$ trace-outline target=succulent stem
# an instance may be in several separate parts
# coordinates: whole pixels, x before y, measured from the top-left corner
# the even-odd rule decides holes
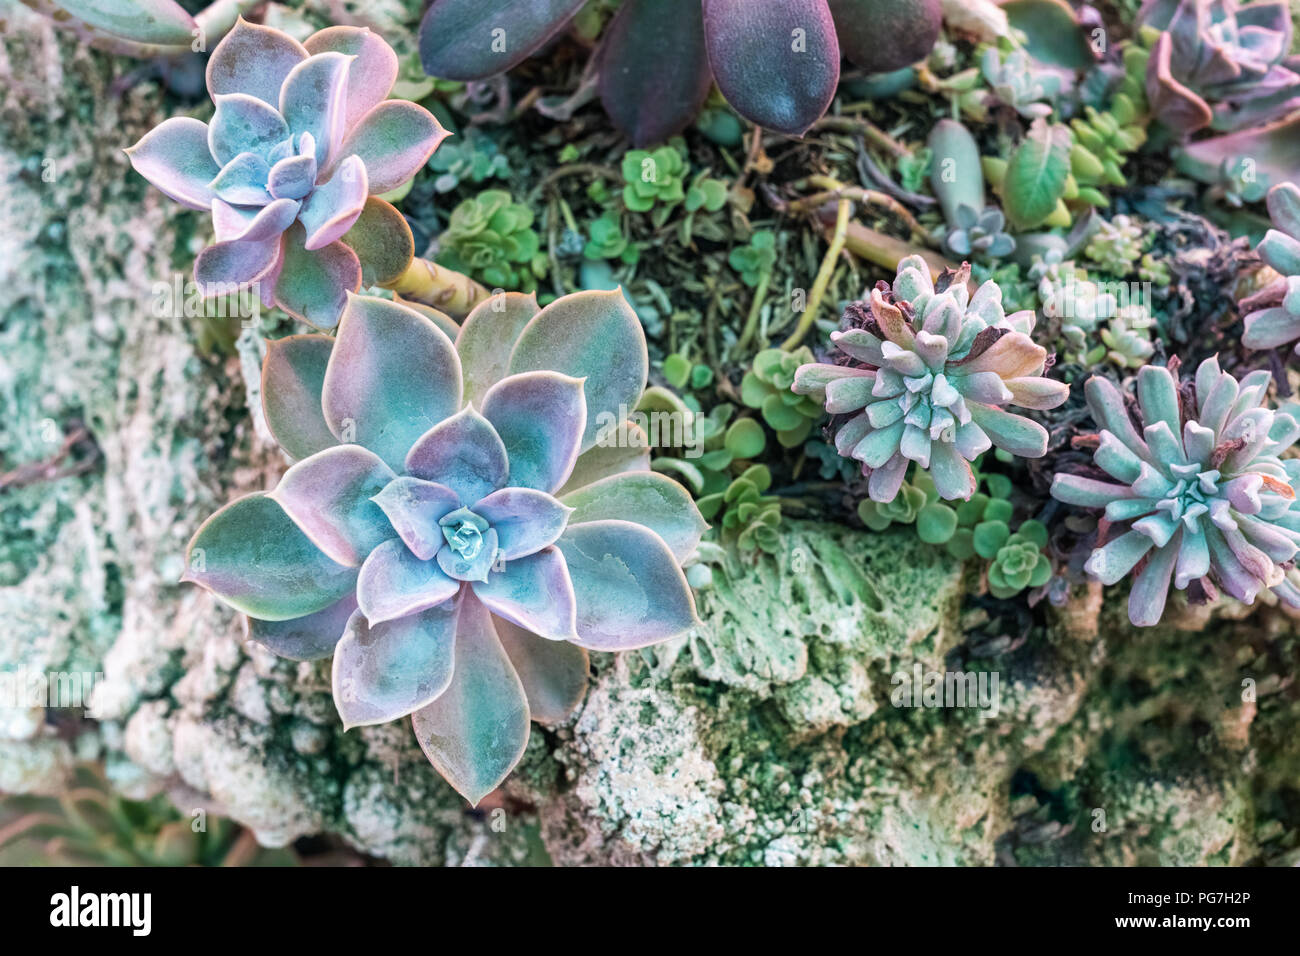
[[[926,261],[934,279],[944,268],[956,268],[956,265],[930,250],[914,246],[904,241],[854,222],[849,224],[844,243],[849,252],[861,258],[890,270],[896,270],[900,262],[909,255],[919,255]]]
[[[756,329],[761,308],[766,298],[772,276],[772,270],[768,269],[762,273],[755,289],[750,309],[742,333],[733,350],[734,355],[741,355],[752,339]]]
[[[850,200],[842,197],[838,202],[834,232],[832,233],[827,251],[815,280],[804,311],[796,328],[780,347],[783,351],[790,351],[797,347],[812,326],[819,307],[834,270],[837,259],[844,248],[849,225]]]
[[[490,297],[491,293],[485,286],[470,277],[416,256],[405,271],[395,280],[385,286],[402,297],[440,310],[455,319],[462,319],[476,306]]]

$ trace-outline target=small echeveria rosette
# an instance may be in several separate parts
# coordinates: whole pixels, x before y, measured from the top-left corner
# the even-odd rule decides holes
[[[999,285],[988,280],[972,296],[968,290],[969,266],[947,271],[935,283],[923,258],[911,255],[902,261],[892,288],[882,282],[870,293],[869,312],[862,310],[863,326],[832,333],[832,341],[850,364],[806,364],[798,369],[793,387],[797,394],[824,394],[826,412],[841,417],[833,437],[839,454],[861,462],[872,501],[892,502],[911,463],[928,472],[943,499],[968,499],[976,490],[976,480],[969,463],[993,446],[1026,459],[1044,455],[1048,436],[1040,424],[1006,410],[1007,404],[1032,409],[1052,409],[1068,398],[1068,385],[1044,377],[1048,352],[1029,337],[1035,319],[1032,310],[1005,315]]]
[[[249,637],[290,660],[333,658],[333,697],[345,727],[378,724],[410,715],[421,747],[442,776],[474,804],[502,782],[525,750],[531,719],[551,723],[565,719],[585,694],[588,650],[617,651],[651,645],[682,634],[696,622],[694,599],[682,570],[707,526],[685,488],[650,469],[646,448],[606,444],[602,436],[630,433],[625,417],[645,388],[648,365],[642,327],[620,293],[587,292],[563,297],[540,311],[532,296],[500,294],[472,311],[453,342],[431,319],[384,299],[352,296],[336,336],[301,335],[271,343],[263,371],[266,422],[294,463],[272,491],[240,498],[211,517],[190,542],[187,577],[248,616]]]
[[[1285,579],[1300,544],[1300,511],[1295,507],[1300,461],[1278,457],[1300,438],[1300,422],[1264,406],[1271,377],[1268,371],[1251,372],[1239,382],[1212,358],[1200,364],[1193,383],[1181,383],[1169,368],[1144,366],[1136,376],[1140,432],[1119,389],[1107,379],[1095,375],[1086,384],[1087,401],[1099,429],[1094,461],[1106,478],[1057,474],[1051,495],[1065,503],[1104,510],[1106,521],[1127,529],[1091,553],[1084,570],[1106,586],[1137,570],[1129,601],[1129,617],[1136,626],[1155,626],[1164,614],[1171,581],[1181,591],[1196,583],[1201,597],[1214,599],[1219,589],[1249,605],[1265,587],[1287,602],[1300,608],[1300,591]]]
[[[1278,273],[1279,277],[1257,292],[1240,302],[1244,325],[1242,343],[1250,349],[1265,350],[1293,343],[1296,354],[1300,355],[1300,188],[1290,182],[1272,187],[1267,196],[1267,206],[1274,228],[1269,230],[1256,248],[1256,252],[1265,263]]]
[[[256,285],[265,301],[318,328],[334,328],[350,291],[396,279],[412,261],[414,240],[401,214],[378,196],[408,181],[427,161],[447,133],[426,109],[408,101],[386,99],[398,75],[398,57],[381,37],[363,28],[336,26],[319,31],[301,43],[281,31],[240,20],[213,51],[207,65],[207,87],[216,107],[210,124],[186,116],[167,119],[126,151],[135,169],[169,197],[190,208],[211,211],[216,242],[199,252],[193,274],[203,296],[224,294]]]

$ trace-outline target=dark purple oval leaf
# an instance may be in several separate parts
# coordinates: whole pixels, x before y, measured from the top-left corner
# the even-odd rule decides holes
[[[825,111],[833,98],[839,75],[840,53],[834,25],[826,0],[787,0],[777,3],[748,0],[703,0],[704,27],[710,65],[721,93],[739,113],[762,127],[791,135],[802,135]]]
[[[928,55],[939,35],[942,23],[940,0],[827,0],[833,16],[842,53],[855,66],[873,73],[892,72],[915,63]]]
[[[422,64],[426,74],[448,80],[476,80],[502,73],[514,67],[560,31],[584,4],[585,0],[434,0],[425,14],[419,29],[418,45]]]
[[[704,43],[703,19],[699,0],[625,0],[604,34],[600,66],[600,93],[603,106],[615,124],[637,147],[658,143],[683,130],[701,109],[711,87],[711,75]]]

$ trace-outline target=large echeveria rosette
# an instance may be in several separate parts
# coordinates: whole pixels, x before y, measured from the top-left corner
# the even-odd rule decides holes
[[[1207,598],[1216,595],[1216,586],[1248,605],[1267,587],[1285,601],[1300,608],[1300,590],[1285,579],[1300,544],[1300,509],[1295,508],[1300,461],[1279,458],[1300,438],[1300,426],[1293,417],[1264,406],[1271,375],[1266,371],[1251,372],[1239,382],[1212,358],[1201,363],[1189,390],[1166,367],[1146,366],[1137,375],[1137,425],[1121,391],[1107,379],[1095,375],[1086,385],[1087,402],[1100,429],[1094,461],[1109,480],[1058,473],[1052,487],[1053,497],[1068,504],[1103,509],[1107,522],[1125,529],[1090,555],[1084,570],[1105,585],[1114,584],[1137,569],[1129,601],[1129,617],[1136,626],[1154,626],[1162,618],[1171,581],[1181,591],[1196,583]]]
[[[649,470],[647,448],[597,443],[637,404],[646,382],[648,360],[641,326],[619,292],[567,295],[540,311],[531,295],[501,294],[474,309],[453,342],[432,320],[384,299],[350,296],[336,338],[306,334],[271,343],[263,371],[265,416],[276,439],[296,462],[271,492],[240,498],[210,518],[190,542],[188,577],[248,616],[248,635],[281,656],[304,661],[333,655],[334,702],[346,726],[382,723],[410,715],[420,744],[435,767],[473,803],[496,787],[524,753],[530,722],[564,720],[585,694],[588,650],[615,651],[650,645],[681,634],[695,623],[694,600],[680,565],[692,555],[706,526],[685,488]]]
[[[319,31],[301,43],[281,31],[241,20],[211,53],[205,77],[216,109],[210,124],[186,116],[167,119],[127,151],[134,168],[168,196],[188,207],[212,211],[215,242],[201,251],[195,263],[194,278],[205,296],[258,285],[264,301],[320,328],[333,328],[350,291],[395,279],[411,261],[414,241],[401,214],[378,196],[411,179],[447,134],[428,111],[409,101],[386,99],[399,72],[396,55],[380,36],[362,28],[336,26]]]
[[[892,502],[911,463],[928,472],[943,499],[967,499],[976,491],[971,462],[993,445],[1026,459],[1044,455],[1048,436],[1040,424],[1004,409],[1007,404],[1032,409],[1053,409],[1068,398],[1068,385],[1043,377],[1048,353],[1030,338],[1034,319],[1031,310],[1005,315],[998,284],[985,281],[972,296],[968,290],[969,267],[945,271],[936,285],[923,258],[911,255],[902,260],[892,287],[881,284],[871,292],[865,327],[834,332],[831,339],[848,364],[810,363],[797,370],[793,392],[824,396],[827,413],[844,418],[837,424],[834,440],[840,454],[861,462],[872,501]]]

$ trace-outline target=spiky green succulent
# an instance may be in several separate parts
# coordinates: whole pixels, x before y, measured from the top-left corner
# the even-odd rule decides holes
[[[1252,349],[1269,349],[1295,342],[1295,353],[1300,354],[1300,302],[1300,188],[1292,183],[1281,183],[1268,192],[1267,205],[1273,226],[1255,249],[1263,261],[1279,274],[1278,278],[1240,303],[1244,316],[1243,344]]]
[[[265,419],[282,447],[297,460],[270,493],[244,496],[208,518],[189,544],[185,579],[201,585],[247,616],[249,637],[285,658],[308,661],[333,655],[333,699],[346,728],[411,717],[420,746],[438,771],[473,804],[498,785],[522,756],[532,719],[550,723],[564,719],[584,696],[588,650],[613,651],[653,644],[686,631],[695,620],[693,597],[681,570],[707,527],[685,488],[648,469],[648,449],[628,415],[640,400],[648,370],[645,338],[635,314],[618,292],[567,295],[539,311],[534,298],[518,294],[495,295],[471,312],[453,342],[434,321],[408,308],[376,298],[350,297],[336,336],[297,336],[271,344],[264,370]]]
[[[1030,310],[1007,316],[1003,311],[999,286],[987,281],[972,296],[968,290],[969,267],[945,271],[935,283],[923,258],[911,255],[902,261],[892,288],[881,283],[871,292],[869,307],[860,311],[862,325],[832,334],[832,340],[851,364],[809,364],[799,368],[793,388],[799,395],[824,392],[826,411],[841,418],[834,440],[841,454],[861,462],[871,499],[882,502],[893,500],[912,461],[928,472],[943,499],[967,499],[977,490],[970,462],[994,445],[1020,457],[1041,457],[1046,451],[1047,433],[1040,424],[1006,410],[1006,404],[1043,410],[1055,407],[1068,398],[1068,385],[1043,377],[1048,353],[1028,336],[1035,318]]]
[[[1300,543],[1300,511],[1294,508],[1300,460],[1279,458],[1300,438],[1300,422],[1265,405],[1271,374],[1263,370],[1250,373],[1239,382],[1211,357],[1200,364],[1192,382],[1183,382],[1167,367],[1145,366],[1137,373],[1137,423],[1123,394],[1109,380],[1094,375],[1085,386],[1088,404],[1099,430],[1094,460],[1106,479],[1081,474],[1056,474],[1051,493],[1066,504],[1101,509],[1116,534],[1091,553],[1084,570],[1105,585],[1114,584],[1136,570],[1128,606],[1130,619],[1137,626],[1155,626],[1163,616],[1171,583],[1181,591],[1196,583],[1202,596],[1215,597],[1219,588],[1244,603],[1253,603],[1261,590],[1282,586]],[[1283,586],[1277,596],[1292,602],[1297,595]]]
[[[211,211],[216,241],[198,254],[193,276],[206,297],[239,288],[258,288],[262,300],[320,328],[334,328],[348,294],[367,284],[396,279],[412,261],[413,239],[403,217],[378,195],[404,184],[424,165],[447,133],[427,110],[411,102],[386,99],[398,74],[398,58],[380,36],[362,28],[338,26],[319,31],[301,43],[281,31],[240,20],[210,55],[206,86],[217,107],[210,124],[184,116],[166,120],[126,151],[134,168],[168,196],[189,207]]]

